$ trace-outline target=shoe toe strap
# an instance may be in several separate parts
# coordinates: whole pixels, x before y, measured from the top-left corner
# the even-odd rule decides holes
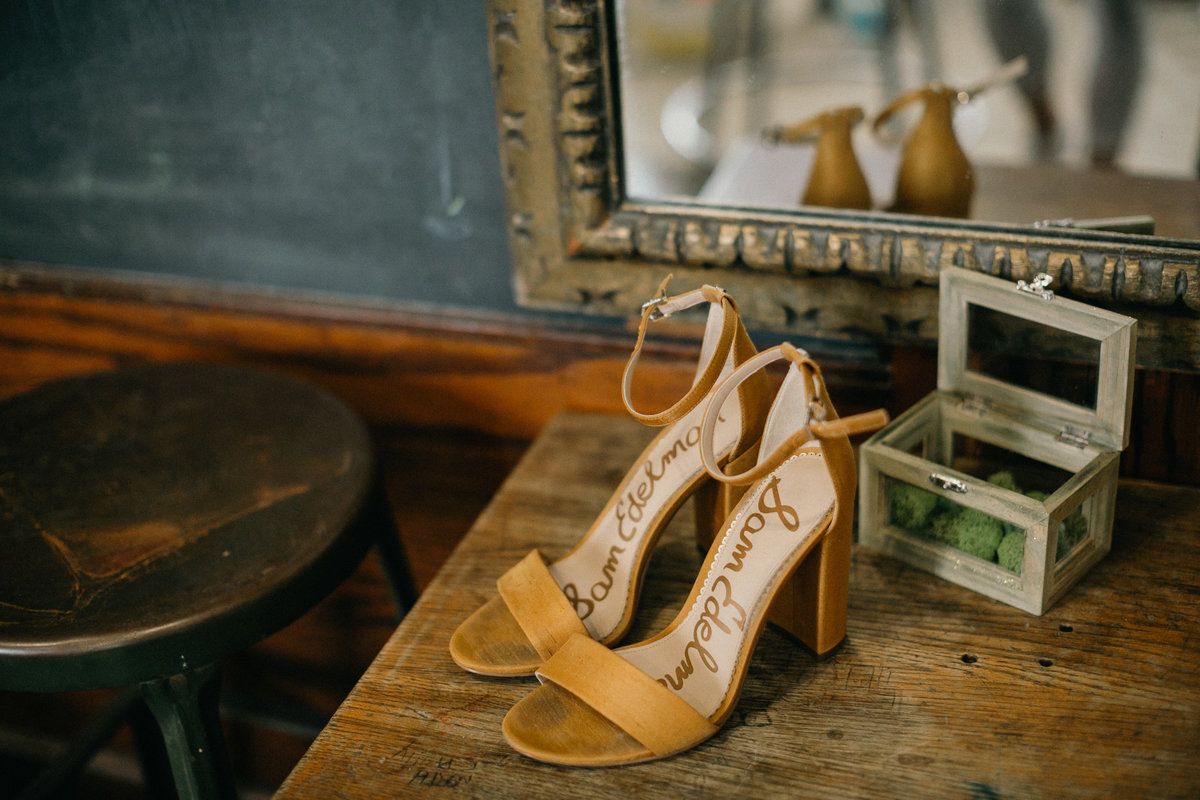
[[[515,620],[543,661],[547,659],[574,635],[579,634],[589,638],[587,629],[563,591],[553,577],[540,553],[535,549],[497,580],[498,591]]]
[[[587,637],[575,635],[536,672],[542,682],[550,681],[573,694],[658,757],[669,755],[709,738],[718,728],[680,697],[613,651]]]

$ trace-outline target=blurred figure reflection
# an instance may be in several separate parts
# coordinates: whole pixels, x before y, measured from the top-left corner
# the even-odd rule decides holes
[[[1096,166],[1112,168],[1118,155],[1135,100],[1143,69],[1143,29],[1142,12],[1136,0],[1090,0],[1094,30],[1094,47],[1085,57],[1092,58],[1088,109],[1091,163]],[[1053,101],[1048,90],[1048,64],[1053,44],[1041,0],[985,0],[983,7],[989,30],[1002,62],[1024,54],[1029,62],[1029,71],[1018,83],[1028,103],[1038,134],[1037,154],[1043,158],[1053,158],[1061,145]]]

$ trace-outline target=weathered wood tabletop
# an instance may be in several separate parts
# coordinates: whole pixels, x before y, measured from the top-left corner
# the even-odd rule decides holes
[[[422,796],[555,798],[595,796],[678,797],[917,797],[930,798],[1197,797],[1200,784],[1200,491],[1138,482],[1120,484],[1113,551],[1044,616],[1037,618],[859,547],[853,557],[849,638],[833,658],[817,663],[792,639],[770,628],[759,643],[737,712],[714,738],[686,753],[652,764],[596,770],[562,768],[533,762],[509,750],[499,730],[504,713],[536,684],[535,679],[487,679],[458,670],[447,653],[447,640],[458,623],[493,592],[495,578],[536,545],[551,559],[568,550],[653,432],[626,418],[567,412],[548,426],[283,786],[281,798]],[[670,621],[689,588],[701,559],[692,542],[690,508],[686,505],[664,535],[653,561],[632,642]]]

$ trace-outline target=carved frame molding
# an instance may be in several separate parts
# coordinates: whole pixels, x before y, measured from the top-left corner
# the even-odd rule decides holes
[[[936,286],[940,269],[951,264],[1019,281],[1042,271],[1053,276],[1055,289],[1079,299],[1117,309],[1139,319],[1140,365],[1200,370],[1200,242],[1151,237],[1022,227],[880,213],[864,214],[806,208],[781,212],[678,203],[637,203],[624,198],[621,190],[620,109],[615,94],[616,74],[610,0],[488,0],[489,28],[502,167],[508,199],[510,241],[518,300],[532,306],[620,315],[634,311],[669,270],[681,285],[717,282],[735,295],[748,326],[798,335],[890,342],[936,341]]]

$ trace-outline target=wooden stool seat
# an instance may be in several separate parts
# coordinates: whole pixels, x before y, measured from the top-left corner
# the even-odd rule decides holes
[[[210,665],[286,626],[318,602],[353,570],[373,541],[381,520],[372,451],[365,427],[343,404],[319,389],[277,375],[229,366],[169,365],[133,369],[53,382],[0,404],[0,689],[24,691],[62,691],[141,684],[172,748],[170,726],[204,726],[192,706]],[[219,779],[198,777],[199,794],[226,793]],[[172,767],[182,796],[178,761],[172,753]]]

